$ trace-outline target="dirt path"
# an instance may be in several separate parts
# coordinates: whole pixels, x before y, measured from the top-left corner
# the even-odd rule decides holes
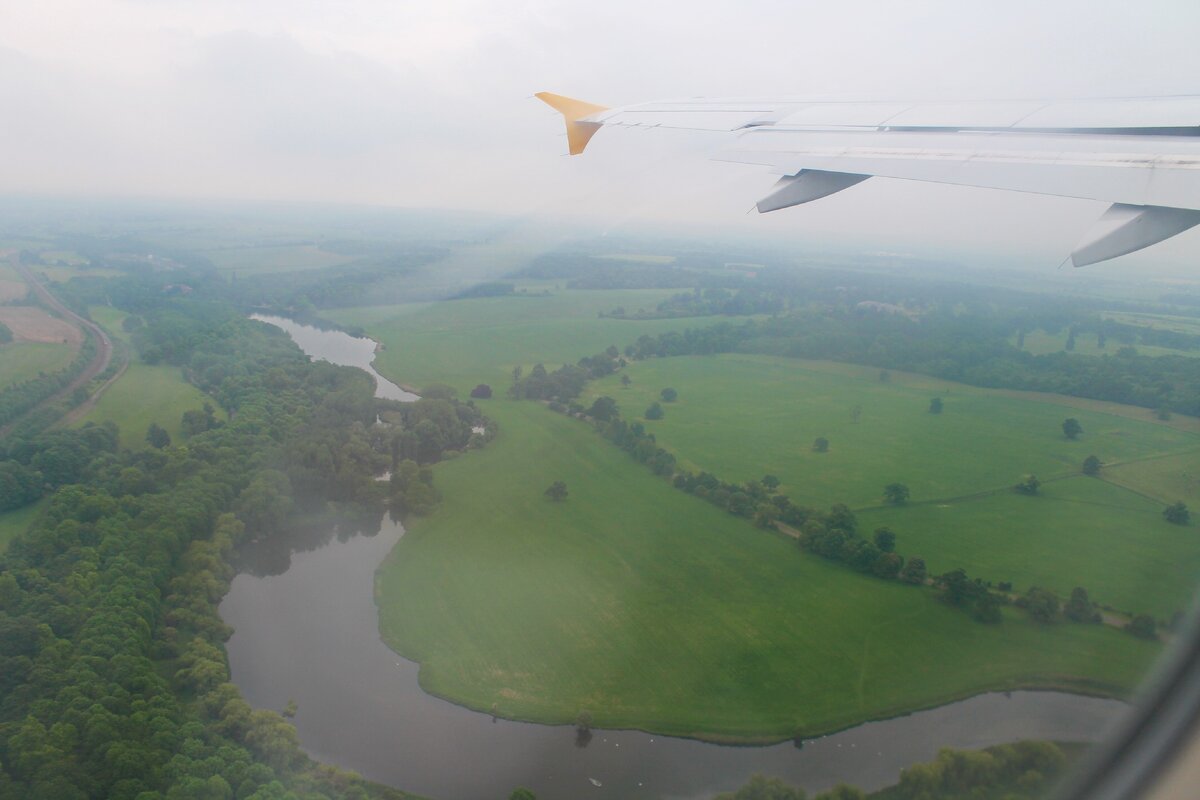
[[[15,254],[9,254],[10,263],[29,285],[31,290],[47,306],[67,320],[73,322],[93,338],[96,343],[96,353],[92,360],[76,378],[63,388],[8,425],[0,429],[0,436],[5,435],[17,422],[38,409],[67,397],[77,389],[87,384],[107,368],[111,360],[113,352],[113,345],[107,334],[96,324],[75,314],[46,289],[31,269],[19,262],[19,257]]]

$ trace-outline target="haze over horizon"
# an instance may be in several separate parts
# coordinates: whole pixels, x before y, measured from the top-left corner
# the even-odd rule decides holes
[[[648,6],[620,0],[590,7],[539,0],[497,6],[477,0],[455,0],[434,6],[361,0],[343,4],[51,0],[0,6],[0,144],[7,155],[0,194],[198,198],[468,209],[534,217],[569,213],[600,229],[620,231],[659,221],[800,241],[826,241],[905,253],[972,252],[1022,258],[1050,269],[1062,259],[1104,209],[1104,203],[877,179],[810,206],[763,215],[745,213],[774,180],[754,167],[708,161],[722,137],[699,134],[604,130],[582,158],[568,158],[559,117],[530,96],[544,89],[610,105],[681,96],[774,94],[882,99],[987,99],[1200,93],[1200,51],[1194,45],[1200,6],[1181,0],[1148,3],[1016,2],[986,10],[950,2],[820,4],[773,2]],[[1082,271],[1100,276],[1194,265],[1200,255],[1200,232],[1191,231],[1145,251]]]

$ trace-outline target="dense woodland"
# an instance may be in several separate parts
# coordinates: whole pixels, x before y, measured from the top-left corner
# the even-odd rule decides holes
[[[299,514],[329,520],[379,518],[391,493],[395,507],[426,511],[438,501],[425,465],[452,451],[482,443],[472,427],[486,424],[476,408],[450,399],[424,400],[402,407],[375,401],[371,379],[360,370],[310,362],[283,332],[247,319],[223,304],[160,295],[158,302],[130,303],[146,320],[134,338],[143,358],[176,365],[229,414],[223,425],[202,408],[189,413],[186,442],[138,451],[117,451],[117,431],[111,424],[10,436],[0,456],[0,487],[10,508],[50,491],[47,508],[27,534],[15,538],[0,564],[0,799],[171,798],[401,797],[401,793],[365,783],[355,775],[313,763],[299,750],[294,727],[276,712],[251,709],[230,682],[222,644],[230,633],[215,611],[234,573],[228,561],[237,544],[274,535]],[[374,476],[387,467],[402,478],[381,484]]]

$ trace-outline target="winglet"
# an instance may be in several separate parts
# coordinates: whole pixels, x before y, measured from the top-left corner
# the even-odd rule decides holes
[[[606,107],[547,92],[539,92],[534,95],[563,115],[566,127],[570,154],[575,155],[582,153],[593,135],[601,127],[601,123],[580,121],[584,118],[608,110]]]

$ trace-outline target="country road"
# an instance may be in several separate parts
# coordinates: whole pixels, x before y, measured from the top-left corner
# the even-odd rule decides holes
[[[68,396],[78,388],[84,386],[107,368],[111,360],[113,352],[113,345],[109,337],[97,324],[74,313],[49,292],[29,267],[20,263],[18,255],[14,253],[9,255],[10,263],[44,304],[62,317],[75,323],[97,342],[97,351],[92,360],[79,375],[66,386],[21,416],[23,418],[37,409],[58,401]],[[0,435],[6,434],[16,421],[0,429]]]

